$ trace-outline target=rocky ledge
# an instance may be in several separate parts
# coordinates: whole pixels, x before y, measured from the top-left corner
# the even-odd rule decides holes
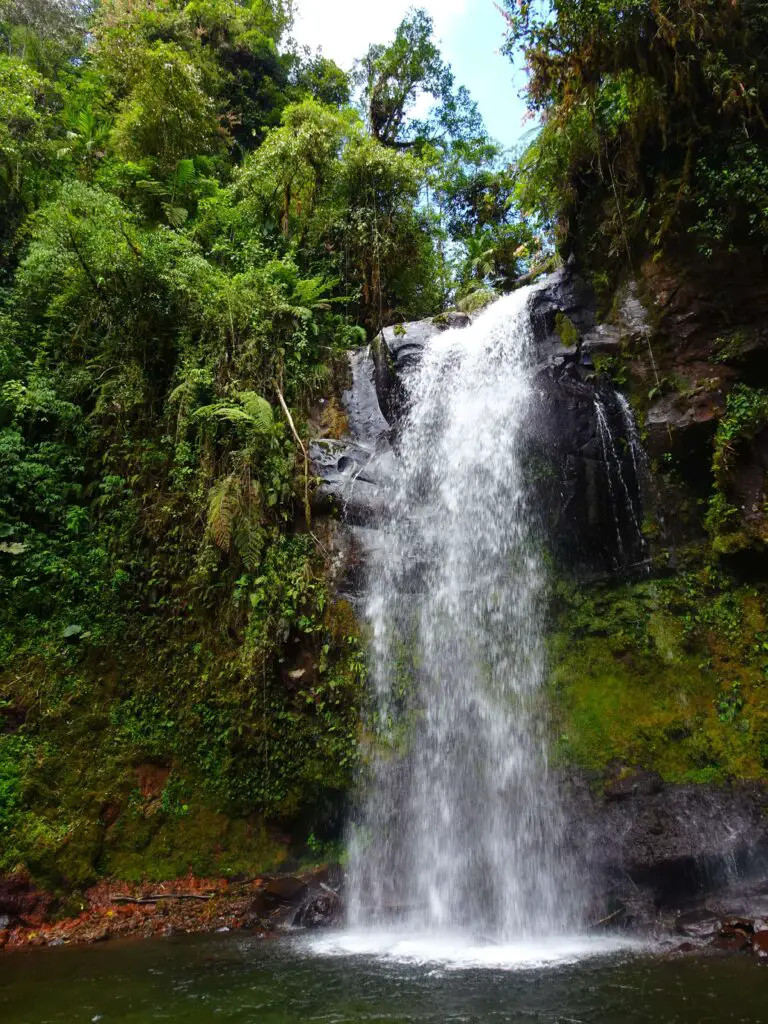
[[[584,578],[637,565],[644,557],[644,546],[637,527],[642,515],[631,414],[608,378],[599,372],[599,355],[615,350],[621,340],[645,331],[634,305],[625,302],[619,326],[596,323],[594,296],[571,265],[538,282],[528,296],[533,339],[531,407],[524,431],[533,488],[540,494],[535,506],[543,510],[541,527],[550,539],[554,555]],[[315,513],[341,517],[358,548],[364,549],[387,509],[386,491],[396,469],[397,431],[409,404],[408,377],[430,339],[445,329],[468,329],[480,314],[448,313],[434,319],[385,328],[368,347],[356,350],[350,357],[351,385],[342,398],[350,429],[346,438],[317,440],[311,447],[313,468],[320,482],[314,497]]]

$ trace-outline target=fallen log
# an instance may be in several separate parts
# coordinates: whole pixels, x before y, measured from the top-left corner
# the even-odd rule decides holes
[[[141,905],[154,904],[162,900],[167,900],[171,899],[180,900],[193,900],[208,901],[214,898],[216,893],[203,894],[185,893],[172,893],[170,894],[156,894],[145,897],[134,897],[121,895],[111,896],[111,902],[117,904],[134,904]]]

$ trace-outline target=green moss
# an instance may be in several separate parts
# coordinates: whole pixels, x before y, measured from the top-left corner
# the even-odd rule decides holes
[[[768,661],[762,638],[766,627],[762,592],[731,586],[726,578],[705,569],[696,574],[682,574],[674,579],[586,591],[572,590],[560,598],[559,631],[551,637],[551,682],[559,742],[558,755],[564,762],[604,773],[619,764],[657,770],[668,782],[768,778],[764,746],[768,732]]]
[[[447,311],[436,315],[438,316],[433,317],[431,322],[435,325],[445,327],[450,326],[450,313]]]
[[[131,881],[158,881],[178,877],[190,872],[204,876],[254,875],[278,868],[287,855],[286,844],[270,834],[262,822],[230,818],[207,807],[194,808],[186,815],[180,818],[135,806],[128,808],[108,830],[105,838],[101,869],[108,875]]]
[[[565,313],[557,312],[555,322],[555,330],[559,337],[563,346],[569,348],[577,346],[580,339],[580,333],[571,319]]]
[[[364,658],[354,613],[348,602],[331,602],[309,537],[285,537],[266,551],[260,574],[240,578],[236,592],[248,611],[240,631],[229,637],[194,624],[174,630],[161,621],[148,644],[156,652],[151,662],[139,654],[117,666],[85,645],[67,651],[59,661],[39,655],[15,666],[14,703],[5,713],[25,719],[16,735],[0,734],[0,872],[25,867],[39,883],[62,890],[86,885],[106,873],[133,877],[254,870],[277,863],[292,842],[298,844],[352,781],[358,756],[358,727],[364,682]],[[284,824],[280,842],[265,833],[266,820]]]

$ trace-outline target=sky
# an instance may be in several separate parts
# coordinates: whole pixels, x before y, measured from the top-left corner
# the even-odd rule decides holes
[[[355,59],[363,55],[372,42],[389,42],[409,7],[418,6],[426,8],[434,19],[436,36],[446,60],[453,68],[457,85],[465,85],[477,102],[490,134],[506,147],[513,146],[532,125],[524,123],[525,105],[518,95],[525,79],[499,51],[503,40],[504,21],[492,0],[297,0],[297,15],[293,33],[299,42],[322,50],[324,54],[348,71]]]

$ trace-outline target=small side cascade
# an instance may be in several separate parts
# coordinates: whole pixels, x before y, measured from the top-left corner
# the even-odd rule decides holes
[[[632,568],[644,563],[647,550],[647,542],[642,531],[642,507],[641,494],[642,480],[646,470],[646,456],[641,444],[636,424],[629,404],[624,396],[614,391],[610,397],[616,403],[623,436],[619,437],[611,424],[612,418],[602,397],[598,394],[593,398],[597,428],[605,470],[612,518],[616,534],[616,569]],[[627,448],[626,456],[620,450],[620,446]]]
[[[629,447],[636,479],[639,485],[647,471],[647,454],[642,444],[634,415],[626,396],[616,391],[616,397]]]

